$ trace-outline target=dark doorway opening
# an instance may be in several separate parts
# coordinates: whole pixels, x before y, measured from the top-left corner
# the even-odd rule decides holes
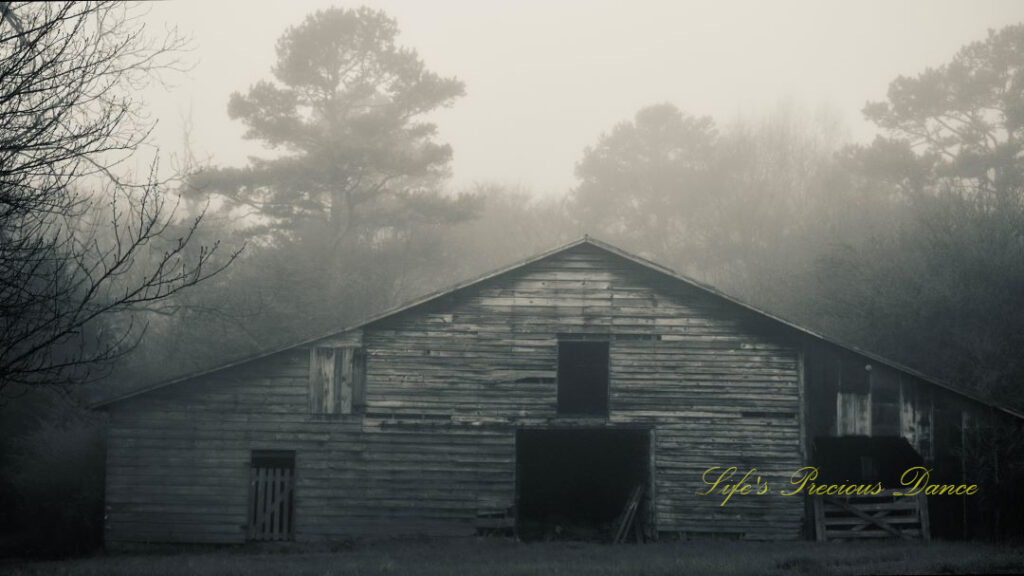
[[[815,440],[814,460],[819,472],[819,476],[816,482],[824,484],[871,484],[880,483],[885,488],[900,488],[900,477],[909,468],[923,465],[923,460],[914,448],[904,438],[896,436],[869,437],[865,436],[843,436],[841,437],[820,437]]]
[[[516,449],[519,534],[524,539],[565,539],[606,540],[614,534],[617,520],[621,515],[634,489],[641,485],[646,491],[650,484],[650,431],[633,429],[541,429],[518,431]],[[646,522],[646,496],[638,509],[637,522]]]

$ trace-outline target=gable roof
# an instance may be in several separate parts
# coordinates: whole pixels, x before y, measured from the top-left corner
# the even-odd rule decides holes
[[[164,381],[92,403],[91,408],[98,408],[132,398],[152,391],[239,366],[289,350],[310,345],[339,334],[366,326],[387,317],[393,316],[494,278],[498,277],[579,246],[585,245],[592,246],[625,260],[713,296],[767,319],[787,327],[796,332],[847,350],[938,387],[1023,420],[1024,414],[998,405],[899,363],[809,329],[742,301],[711,286],[678,273],[657,263],[625,251],[617,247],[586,235],[581,238],[476,277],[469,279],[409,301],[364,319],[357,323],[288,345],[268,350],[214,367]]]

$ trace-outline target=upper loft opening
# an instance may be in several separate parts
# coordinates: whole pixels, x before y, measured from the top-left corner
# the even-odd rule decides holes
[[[609,341],[559,341],[558,345],[557,394],[559,415],[608,416],[609,366]]]

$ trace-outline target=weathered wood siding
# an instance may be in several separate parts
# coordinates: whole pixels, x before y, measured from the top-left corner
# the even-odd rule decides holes
[[[766,332],[730,306],[696,289],[680,289],[679,284],[593,249],[573,249],[486,284],[426,310],[412,310],[366,328],[368,427],[388,423],[397,427],[431,418],[452,427],[482,425],[503,429],[510,440],[515,426],[546,426],[572,423],[557,416],[557,344],[559,335],[611,335],[609,425],[641,424],[655,428],[657,527],[664,531],[737,533],[751,537],[798,537],[803,510],[802,499],[768,496],[735,498],[721,507],[720,498],[695,494],[705,489],[700,477],[707,468],[737,466],[741,474],[754,467],[769,481],[779,482],[801,466],[799,369],[797,351],[761,334]],[[506,478],[494,476],[486,490],[513,498]]]
[[[808,400],[807,429],[810,438],[842,436],[902,436],[929,463],[936,458],[934,437],[936,426],[936,405],[943,399],[958,409],[952,418],[959,424],[962,412],[977,411],[981,406],[939,388],[918,378],[831,344],[817,343],[807,345],[807,396]],[[862,373],[866,385],[858,389],[844,388],[842,380],[852,372]]]
[[[358,429],[358,421],[315,421],[310,417],[307,397],[308,351],[295,351],[281,354],[212,376],[159,390],[111,406],[108,434],[106,496],[108,512],[106,531],[108,542],[137,541],[235,542],[244,539],[247,520],[250,454],[252,450],[268,449],[297,450],[297,466],[305,472],[300,480],[308,482],[312,461],[323,461],[325,449],[340,450]]]
[[[593,247],[582,245],[364,327],[362,339],[366,356],[366,406],[364,414],[310,415],[308,389],[309,349],[296,349],[212,376],[150,393],[112,406],[108,458],[108,538],[112,541],[241,541],[245,535],[249,456],[252,450],[294,450],[296,454],[295,530],[297,540],[376,532],[471,533],[476,510],[515,501],[515,429],[526,426],[648,426],[655,430],[656,523],[661,531],[732,533],[753,538],[799,538],[805,504],[800,497],[737,495],[723,507],[718,496],[699,496],[702,474],[707,468],[737,466],[740,476],[752,467],[776,489],[802,464],[800,355],[774,328],[737,307]],[[557,416],[557,345],[559,334],[610,337],[610,395],[608,419],[568,419]]]
[[[298,541],[357,534],[435,533],[471,533],[477,503],[466,498],[481,481],[495,478],[509,490],[513,483],[512,439],[484,430],[450,430],[380,427],[370,434],[364,433],[362,415],[310,415],[307,400],[308,350],[297,350],[260,361],[252,366],[156,392],[117,405],[111,410],[107,471],[107,542],[239,542],[244,540],[248,515],[250,454],[255,450],[292,450],[296,451],[295,531]]]

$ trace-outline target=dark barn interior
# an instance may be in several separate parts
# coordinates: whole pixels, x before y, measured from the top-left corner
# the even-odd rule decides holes
[[[872,484],[879,482],[886,488],[900,488],[900,476],[909,468],[923,465],[923,459],[911,445],[904,438],[897,436],[842,436],[840,437],[820,437],[815,440],[814,462],[819,472],[818,483],[827,484]]]
[[[649,431],[633,429],[543,429],[517,431],[517,487],[520,536],[525,539],[600,539],[611,536],[616,519],[621,515],[632,491],[638,486],[648,487],[650,481],[649,460]]]

